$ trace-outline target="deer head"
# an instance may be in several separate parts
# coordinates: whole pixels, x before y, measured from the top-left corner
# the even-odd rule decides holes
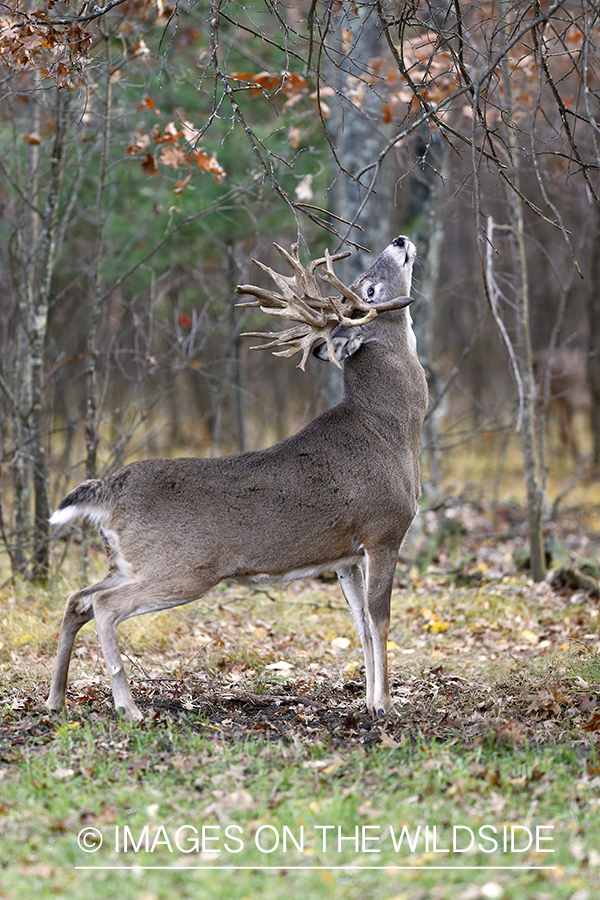
[[[279,332],[248,332],[245,336],[265,338],[268,342],[250,349],[269,349],[281,347],[274,355],[288,357],[302,351],[300,367],[303,371],[312,348],[316,345],[315,355],[322,359],[328,359],[340,368],[340,360],[353,353],[351,341],[359,339],[348,334],[344,336],[337,329],[361,328],[376,318],[380,311],[404,308],[413,302],[409,295],[415,251],[414,245],[406,238],[402,236],[397,238],[383,251],[369,270],[363,274],[350,286],[345,286],[333,271],[333,263],[350,255],[348,251],[331,256],[326,249],[324,257],[314,260],[304,267],[299,260],[297,243],[291,246],[291,254],[278,245],[273,244],[295,274],[291,276],[281,275],[257,260],[252,261],[275,282],[280,292],[251,285],[239,285],[236,289],[238,293],[252,295],[258,299],[237,304],[242,307],[260,307],[264,312],[296,321],[300,324]],[[323,295],[315,275],[336,289],[340,296]],[[325,270],[317,273],[316,269],[324,264]],[[367,339],[366,332],[360,337],[363,342]]]

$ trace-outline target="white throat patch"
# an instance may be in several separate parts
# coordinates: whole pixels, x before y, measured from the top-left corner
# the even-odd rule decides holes
[[[412,326],[412,318],[409,310],[407,307],[406,312],[406,318],[407,338],[410,350],[416,355],[417,353],[417,341]]]

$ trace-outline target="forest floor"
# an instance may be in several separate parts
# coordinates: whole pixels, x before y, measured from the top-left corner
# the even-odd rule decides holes
[[[196,896],[201,883],[216,897],[289,896],[290,889],[324,897],[433,898],[471,900],[488,897],[591,900],[600,890],[600,642],[597,565],[600,558],[600,488],[592,481],[561,504],[558,518],[546,526],[550,572],[546,581],[534,585],[527,574],[525,511],[519,498],[492,505],[470,488],[426,504],[397,568],[388,648],[394,709],[387,719],[374,721],[365,713],[362,652],[336,580],[324,578],[281,589],[247,590],[226,581],[199,603],[123,622],[119,634],[136,700],[146,719],[133,726],[116,717],[93,623],[80,632],[71,666],[66,714],[50,717],[44,707],[64,599],[75,582],[76,553],[46,587],[24,582],[6,584],[0,593],[0,791],[0,819],[6,837],[0,856],[0,898],[26,896],[35,883],[37,896],[155,898]],[[446,855],[430,840],[432,824],[475,836],[483,825],[520,828],[519,837],[538,835],[543,843],[523,849],[482,844]],[[168,829],[184,820],[243,836],[245,845],[204,845],[193,859],[164,845]],[[389,836],[375,859],[376,835],[404,826],[416,836],[415,850],[403,856]],[[74,842],[84,826],[112,839],[95,857]],[[286,826],[297,841],[285,854],[257,842],[262,828],[279,841]],[[157,843],[126,854],[117,845],[126,828]],[[341,822],[348,830],[339,844],[326,844]],[[304,827],[320,841],[298,850]],[[553,857],[544,856],[543,835],[554,835]],[[93,567],[102,571],[103,553],[93,547]],[[218,869],[216,862],[243,867],[232,872]],[[349,839],[361,825],[361,846]]]

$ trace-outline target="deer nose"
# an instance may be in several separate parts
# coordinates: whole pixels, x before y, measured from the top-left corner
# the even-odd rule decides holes
[[[404,236],[399,236],[393,240],[392,244],[397,247],[400,248],[405,246],[405,240]]]

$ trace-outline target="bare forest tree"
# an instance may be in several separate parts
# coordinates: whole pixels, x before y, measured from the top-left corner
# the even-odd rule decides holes
[[[534,350],[572,340],[586,353],[594,408],[596,462],[600,451],[598,294],[599,146],[598,6],[586,1],[479,0],[475,3],[305,0],[234,5],[222,0],[192,4],[115,0],[104,5],[11,3],[4,4],[0,25],[3,77],[1,141],[3,228],[0,256],[4,277],[1,344],[2,530],[14,570],[43,575],[48,569],[46,518],[56,479],[72,462],[73,438],[82,420],[87,475],[137,449],[132,440],[150,409],[169,421],[193,414],[206,431],[205,446],[220,444],[227,404],[238,420],[239,442],[253,440],[235,397],[280,409],[282,384],[293,399],[301,395],[295,375],[271,374],[270,363],[243,361],[237,340],[241,322],[232,316],[232,285],[253,254],[265,257],[272,239],[359,249],[381,249],[397,226],[416,237],[422,257],[421,289],[429,301],[418,324],[424,353],[448,357],[449,380],[443,385],[431,366],[432,412],[462,378],[474,400],[495,393],[502,372],[510,371],[527,486],[532,576],[544,577],[542,529],[546,458],[535,434]],[[212,409],[197,400],[200,393],[213,399]],[[297,401],[293,419],[302,415],[303,400]]]

